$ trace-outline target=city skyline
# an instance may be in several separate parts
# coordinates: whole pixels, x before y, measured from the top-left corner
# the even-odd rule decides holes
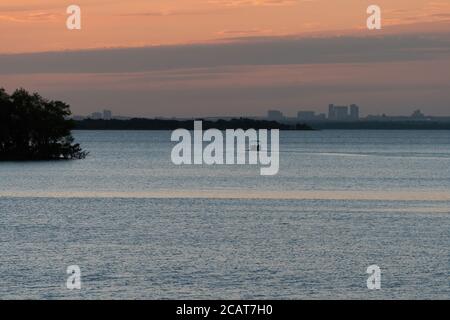
[[[434,116],[421,109],[414,109],[408,114],[363,114],[363,108],[356,104],[342,105],[328,104],[328,112],[317,112],[311,109],[301,108],[294,114],[288,114],[279,109],[275,109],[267,110],[265,114],[261,115],[236,115],[220,116],[210,115],[202,118],[216,119],[242,118],[261,119],[265,119],[277,121],[293,120],[306,121],[352,121],[382,119],[406,119],[425,120],[431,118],[449,120],[450,114],[441,116]],[[116,114],[108,109],[99,109],[84,115],[78,114],[73,114],[72,118],[76,120],[90,119],[97,120],[127,120],[135,117],[124,114]],[[173,116],[169,117],[159,116],[144,116],[136,118],[159,119],[195,119],[203,116],[195,116],[189,117],[181,117]],[[341,110],[340,116],[333,115],[333,107]]]

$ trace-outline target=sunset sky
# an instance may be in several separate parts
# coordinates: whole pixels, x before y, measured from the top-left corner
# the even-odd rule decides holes
[[[262,115],[269,109],[279,109],[292,116],[299,110],[325,112],[329,103],[342,104],[358,103],[365,114],[409,114],[420,107],[427,114],[450,115],[450,0],[201,0],[75,0],[71,2],[59,0],[2,0],[0,4],[0,86],[10,91],[18,87],[40,92],[46,97],[63,100],[70,103],[75,114],[86,114],[107,108],[118,114],[136,116],[207,116]],[[380,5],[382,12],[383,30],[370,32],[366,27],[367,7],[372,4]],[[66,8],[72,4],[80,5],[82,12],[82,31],[66,29]]]

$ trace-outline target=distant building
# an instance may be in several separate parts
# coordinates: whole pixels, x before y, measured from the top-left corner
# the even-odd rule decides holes
[[[335,110],[336,120],[339,121],[344,121],[349,119],[349,110],[348,106],[335,106]]]
[[[314,111],[299,111],[297,115],[297,118],[300,120],[314,120],[316,116]]]
[[[424,119],[427,117],[420,111],[422,110],[415,110],[411,116],[412,119]]]
[[[102,113],[98,112],[95,112],[91,114],[90,117],[90,118],[94,120],[98,120],[102,119],[102,115],[103,117]]]
[[[115,115],[113,118],[113,119],[118,120],[128,120],[132,119],[132,117],[124,116],[119,116]]]
[[[360,116],[359,113],[359,107],[353,103],[350,107],[346,106],[335,106],[334,104],[330,104],[329,106],[328,119],[332,121],[349,121],[353,120],[354,121],[359,120]]]
[[[72,120],[79,121],[81,121],[85,119],[85,117],[83,116],[78,115],[74,115],[72,118]]]
[[[329,105],[328,115],[328,119],[331,120],[335,120],[336,116],[335,115],[334,105],[332,104]]]
[[[350,119],[353,120],[359,120],[360,117],[359,106],[352,104],[350,107]]]
[[[111,120],[112,118],[112,111],[108,110],[104,110],[103,113],[103,120]]]
[[[317,114],[313,111],[299,111],[297,115],[297,120],[302,121],[322,121],[326,120],[326,115],[324,114]]]
[[[284,119],[283,113],[281,111],[275,110],[269,110],[267,116],[268,119],[271,120],[275,121],[279,121]]]

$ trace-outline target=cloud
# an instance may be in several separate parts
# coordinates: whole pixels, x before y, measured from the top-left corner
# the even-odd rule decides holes
[[[227,9],[232,10],[238,9],[238,7],[251,6],[284,6],[293,5],[299,2],[295,0],[211,0],[207,3],[217,6],[227,8],[214,8],[203,10],[199,9],[195,10],[179,10],[173,9],[159,10],[136,12],[125,13],[118,15],[125,17],[160,17],[181,16],[200,15],[223,14],[225,13]]]
[[[450,13],[434,13],[436,14],[432,14],[431,16],[441,18],[450,18]]]
[[[248,36],[262,34],[268,34],[272,33],[272,30],[268,29],[261,29],[255,28],[253,29],[247,29],[239,30],[233,29],[235,30],[223,30],[218,32],[217,34],[223,36],[240,36],[240,37],[244,36]]]
[[[385,36],[300,38],[294,37],[261,37],[247,38],[221,43],[165,46],[56,52],[0,55],[0,74],[51,73],[111,73],[134,72],[232,66],[287,65],[302,64],[356,63],[366,63],[400,61],[430,60],[450,57],[450,33],[431,34],[389,35]]]
[[[160,10],[150,11],[136,12],[124,13],[117,15],[123,17],[160,17],[181,16],[188,16],[201,15],[220,14],[224,11],[214,10],[177,10],[169,9],[167,10]]]
[[[300,65],[278,66],[228,67],[182,70],[155,71],[135,73],[105,74],[82,74],[20,75],[2,76],[3,82],[8,84],[8,91],[20,86],[40,92],[47,97],[61,99],[70,103],[76,113],[86,114],[107,106],[117,114],[151,116],[251,115],[264,114],[266,110],[276,107],[293,116],[299,110],[311,109],[325,112],[329,103],[347,104],[352,103],[360,104],[364,113],[392,113],[410,114],[414,109],[421,108],[428,113],[448,114],[448,108],[450,101],[450,74],[440,71],[450,69],[450,59],[443,61],[422,61],[397,63]]]
[[[300,1],[292,0],[210,0],[209,3],[224,6],[230,7],[249,6],[281,6],[292,5],[297,3]]]
[[[450,15],[450,2],[444,2],[432,1],[426,3],[423,7],[417,8],[413,10],[401,9],[388,9],[384,11],[384,25],[390,26],[395,25],[410,24],[411,22],[420,23],[430,22],[428,23],[436,22],[442,22],[449,21]]]
[[[16,14],[12,13],[4,15],[0,15],[0,20],[4,20],[19,23],[40,22],[51,21],[55,20],[62,16],[62,14],[60,14],[49,12],[43,12],[38,11],[34,12],[30,12],[25,14]]]

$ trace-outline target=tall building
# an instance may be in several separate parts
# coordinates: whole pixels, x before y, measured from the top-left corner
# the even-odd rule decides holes
[[[269,110],[267,116],[268,119],[271,120],[277,121],[285,119],[284,118],[283,113],[281,111],[275,110]]]
[[[326,119],[326,115],[322,113],[323,114],[317,114],[313,111],[299,111],[297,114],[297,120],[302,121],[325,121]]]
[[[299,111],[297,115],[298,120],[315,120],[316,116],[316,115],[314,111]]]
[[[339,121],[344,121],[349,119],[349,110],[348,106],[335,106],[335,110],[336,120]]]
[[[106,120],[111,120],[112,118],[112,111],[108,110],[104,110],[103,113],[103,119]]]
[[[330,120],[335,120],[336,116],[335,114],[334,105],[332,104],[329,105],[328,118]]]
[[[353,120],[359,120],[360,117],[359,112],[359,106],[355,105],[357,104],[352,104],[350,107],[350,119]]]
[[[346,106],[335,106],[334,104],[330,104],[329,107],[328,119],[332,121],[345,121],[358,120],[359,118],[359,107],[353,103],[350,107]]]
[[[424,119],[426,118],[424,114],[422,113],[420,109],[419,110],[415,110],[411,116],[412,119]]]
[[[90,117],[91,119],[96,120],[102,119],[102,113],[98,112],[93,112],[95,113],[92,113]]]
[[[81,121],[85,119],[85,117],[83,116],[78,115],[74,115],[73,117],[72,115],[72,120],[79,121]]]

